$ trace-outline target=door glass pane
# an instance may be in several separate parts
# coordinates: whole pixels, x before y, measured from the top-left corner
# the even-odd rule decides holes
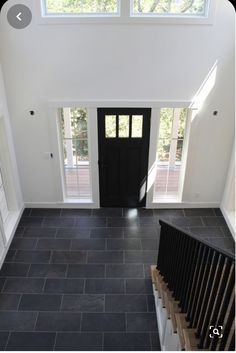
[[[105,134],[106,138],[116,138],[116,115],[106,115],[105,118]]]
[[[143,116],[141,115],[133,115],[132,118],[132,138],[140,138],[142,137],[143,121]]]
[[[122,138],[128,138],[129,136],[129,115],[119,115],[119,137]]]

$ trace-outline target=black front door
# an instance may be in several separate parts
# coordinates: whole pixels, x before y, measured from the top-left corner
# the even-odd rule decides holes
[[[102,207],[140,207],[145,206],[146,200],[147,179],[150,129],[150,123],[151,109],[147,108],[98,108],[98,130],[99,152],[99,167],[100,189],[100,203]]]

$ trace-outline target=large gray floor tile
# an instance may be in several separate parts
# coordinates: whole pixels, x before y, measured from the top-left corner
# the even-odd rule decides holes
[[[124,283],[124,279],[86,279],[85,288],[85,293],[89,293],[94,294],[98,293],[99,294],[124,294],[125,288]]]
[[[51,351],[53,350],[55,341],[56,333],[50,333],[28,332],[12,332],[10,335],[6,350],[9,351]]]
[[[106,277],[109,278],[143,278],[144,273],[143,270],[143,265],[141,264],[110,264],[106,266]]]
[[[125,314],[121,313],[83,313],[82,316],[82,326],[81,330],[84,331],[97,331],[101,332],[112,331],[118,332],[121,331],[125,331]]]
[[[61,295],[49,295],[45,294],[41,295],[42,294],[23,294],[23,295],[20,302],[19,309],[21,311],[59,311],[61,303],[62,297]]]
[[[47,279],[45,284],[44,291],[45,293],[72,294],[78,294],[83,293],[84,287],[84,280],[82,279]]]
[[[91,264],[82,264],[80,265],[70,265],[69,264],[67,277],[70,278],[104,278],[105,276],[105,265],[103,264],[99,264],[95,265]]]
[[[82,312],[104,312],[105,296],[101,294],[84,294],[82,295],[64,295],[63,298],[61,310],[63,311]]]
[[[102,351],[103,340],[103,336],[102,333],[58,333],[55,348],[56,351]]]
[[[44,313],[40,312],[38,317],[37,320],[35,330],[38,331],[52,332],[55,331],[69,331],[73,332],[80,331],[81,321],[81,313]]]
[[[144,295],[132,295],[128,294],[130,295],[106,295],[105,300],[105,311],[108,312],[147,312],[147,305],[146,296]]]
[[[34,329],[37,313],[33,312],[20,312],[0,311],[0,331],[33,331]]]
[[[7,278],[3,291],[7,293],[38,293],[42,292],[45,281],[44,279],[38,278],[23,278],[19,277],[21,278]]]
[[[104,350],[107,351],[147,351],[151,350],[151,345],[150,338],[148,333],[105,333],[104,338]]]

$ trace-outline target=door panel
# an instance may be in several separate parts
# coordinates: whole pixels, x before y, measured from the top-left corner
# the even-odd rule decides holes
[[[100,108],[98,111],[98,130],[99,152],[99,167],[100,189],[100,201],[102,207],[138,207],[145,206],[146,198],[146,182],[148,170],[148,160],[149,146],[151,109],[143,108]]]

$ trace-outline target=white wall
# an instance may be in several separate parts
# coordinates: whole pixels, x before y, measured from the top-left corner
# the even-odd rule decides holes
[[[1,64],[0,65],[0,114],[2,133],[4,133],[6,139],[5,141],[5,145],[0,144],[1,148],[4,148],[4,156],[3,160],[1,160],[3,169],[2,172],[4,178],[5,174],[7,178],[4,185],[8,195],[8,201],[10,204],[10,209],[14,211],[22,210],[23,204],[23,200],[20,186],[19,177],[16,160],[14,144],[13,142],[11,128],[5,90]]]
[[[218,205],[222,197],[233,138],[234,114],[234,9],[227,0],[215,0],[218,4],[214,25],[124,25],[98,24],[45,25],[37,23],[37,16],[33,16],[33,23],[24,30],[16,30],[10,27],[2,14],[0,23],[1,57],[5,80],[22,189],[25,202],[59,202],[54,180],[55,168],[51,160],[45,159],[44,153],[52,149],[48,120],[55,118],[48,113],[47,102],[52,101],[122,100],[127,101],[191,101],[217,59],[218,65],[216,83],[201,111],[196,117],[192,124],[183,198],[185,202],[212,203]],[[28,110],[36,110],[36,118],[29,118]],[[10,0],[3,10],[3,15],[9,6],[18,2]],[[21,1],[31,8],[33,1],[25,0]],[[220,111],[217,117],[211,116],[214,110]]]
[[[223,198],[221,204],[221,210],[232,233],[235,239],[236,229],[235,207],[235,145],[232,150],[232,153],[228,172],[227,179],[224,192]]]
[[[6,197],[8,209],[6,218],[3,222],[0,214],[0,269],[6,255],[23,210],[24,206],[20,185],[19,180],[19,176],[16,162],[14,146],[11,131],[11,129],[4,84],[1,66],[0,64],[0,160],[1,174],[3,179],[4,193]]]

